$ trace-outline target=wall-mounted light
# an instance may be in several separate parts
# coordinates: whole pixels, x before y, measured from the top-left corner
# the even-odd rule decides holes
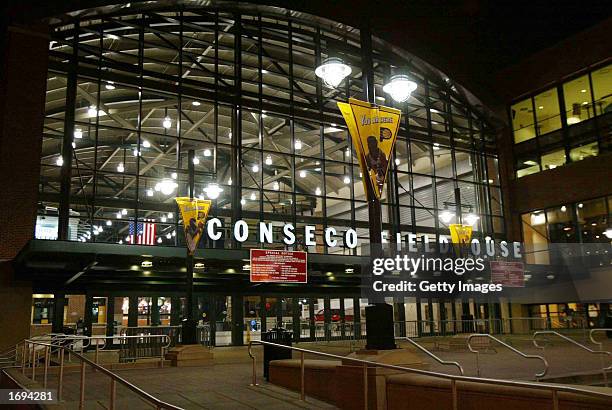
[[[417,85],[415,82],[410,80],[408,76],[403,74],[399,74],[391,77],[390,81],[383,86],[383,92],[390,94],[394,101],[399,102],[403,102],[407,100],[410,96],[413,91],[417,89]]]
[[[315,69],[315,75],[323,80],[325,84],[332,88],[336,88],[346,77],[350,75],[352,71],[351,67],[344,63],[342,59],[335,57],[331,57],[324,60],[322,64]]]
[[[455,215],[448,210],[446,208],[444,211],[439,214],[439,219],[445,224],[450,222],[454,216]]]
[[[213,200],[218,198],[223,190],[218,184],[214,183],[211,183],[207,185],[207,186],[204,190],[204,191],[209,199],[213,199]]]
[[[473,226],[477,222],[479,218],[480,217],[473,213],[468,213],[470,214],[466,215],[464,219],[467,224],[471,226]]]

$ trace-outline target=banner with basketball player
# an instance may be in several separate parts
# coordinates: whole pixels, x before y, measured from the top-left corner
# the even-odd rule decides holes
[[[455,224],[450,224],[449,227],[451,235],[451,240],[453,244],[464,245],[469,244],[471,239],[473,228],[471,225]]]
[[[380,106],[351,98],[348,103],[338,102],[339,108],[345,120],[357,154],[364,179],[363,180],[367,193],[367,177],[369,179],[374,192],[377,198],[381,197],[386,180],[401,118],[401,111],[390,107]]]
[[[188,197],[176,197],[175,199],[180,210],[183,222],[186,242],[189,255],[193,255],[197,247],[203,232],[208,213],[211,206],[211,201],[209,200],[192,199]]]

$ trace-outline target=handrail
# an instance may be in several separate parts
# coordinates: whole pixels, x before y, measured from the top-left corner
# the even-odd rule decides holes
[[[61,395],[63,376],[63,365],[64,351],[77,357],[81,361],[80,408],[83,408],[84,402],[85,363],[89,366],[111,378],[111,387],[110,394],[111,398],[110,409],[115,409],[116,384],[117,382],[138,395],[143,399],[153,405],[158,409],[164,409],[183,410],[183,409],[160,400],[119,376],[85,357],[79,353],[60,345],[55,345],[48,343],[39,342],[34,340],[26,339],[24,342],[23,353],[25,356],[26,343],[33,345],[39,345],[44,346],[46,351],[45,358],[45,388],[46,386],[46,376],[49,363],[48,354],[51,347],[59,348],[61,353],[60,356],[61,357],[59,378],[58,399]],[[33,362],[33,370],[32,374],[34,379],[34,371],[35,365]]]
[[[612,332],[612,328],[595,328],[590,330],[589,334],[589,338],[593,344],[599,346],[599,351],[603,351],[603,343],[599,342],[594,339],[593,334],[597,332],[604,332],[604,331],[608,332]],[[606,369],[612,369],[612,364],[611,366]]]
[[[451,386],[453,409],[458,409],[458,398],[456,382],[460,381],[507,386],[522,387],[544,390],[550,390],[553,403],[553,408],[558,409],[559,403],[558,392],[564,392],[578,394],[588,396],[608,399],[612,400],[612,394],[599,391],[595,391],[563,385],[506,380],[453,375],[442,373],[374,362],[327,353],[262,341],[251,341],[248,345],[248,353],[252,361],[253,374],[252,375],[252,385],[257,386],[256,371],[256,359],[252,352],[252,344],[266,345],[290,350],[300,352],[301,370],[301,391],[300,396],[303,401],[305,397],[304,372],[304,353],[348,361],[361,364],[364,369],[364,403],[368,404],[367,395],[367,367],[377,367],[436,377],[449,380],[451,381]]]
[[[459,370],[461,375],[464,375],[464,370],[463,368],[458,362],[454,361],[446,361],[440,358],[419,344],[409,338],[405,338],[400,340],[405,340],[407,341],[420,350],[441,364],[446,365],[452,365],[456,366]]]
[[[541,335],[550,334],[555,335],[569,342],[590,353],[596,354],[605,355],[612,357],[612,353],[608,351],[598,350],[594,350],[574,340],[555,331],[539,331],[535,332],[532,339],[533,343],[537,348],[544,349],[544,346],[538,345],[537,340],[537,336]],[[607,375],[607,371],[612,369],[612,364],[606,367],[603,362],[603,356],[601,359],[602,371],[606,387],[608,384]],[[590,332],[590,338],[593,332]],[[597,328],[592,330],[598,330]]]
[[[547,334],[552,334],[557,336],[581,348],[582,349],[594,354],[604,354],[610,356],[612,356],[611,352],[600,350],[594,350],[570,338],[555,331],[536,331],[533,336],[533,343],[537,348],[544,349],[544,346],[538,345],[536,340],[537,336]],[[593,329],[596,330],[598,329]]]
[[[467,339],[467,344],[468,348],[472,353],[476,353],[477,363],[477,375],[480,376],[480,372],[479,357],[480,355],[478,350],[474,350],[471,345],[471,339],[477,337],[486,337],[495,341],[517,354],[527,359],[538,359],[542,361],[544,365],[544,369],[540,372],[535,374],[536,380],[543,377],[547,374],[549,366],[548,362],[543,356],[526,354],[497,338],[489,334],[471,334]]]

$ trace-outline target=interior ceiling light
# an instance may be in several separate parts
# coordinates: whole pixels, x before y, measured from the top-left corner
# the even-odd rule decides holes
[[[301,150],[302,148],[302,143],[300,139],[296,139],[294,144],[295,150]]]
[[[256,173],[259,172],[259,168],[258,164],[254,164],[252,167],[252,171]]]
[[[439,214],[439,219],[444,223],[449,223],[452,219],[455,216],[448,210],[444,210],[443,212]]]
[[[214,183],[211,183],[207,185],[207,186],[204,190],[204,191],[209,199],[213,199],[213,200],[218,198],[223,190],[218,184]]]
[[[302,170],[299,173],[300,178],[305,178],[306,176],[306,171]]]
[[[161,182],[157,182],[155,190],[160,191],[165,195],[169,195],[173,193],[174,191],[178,186],[179,185],[170,179],[165,178]]]
[[[202,104],[198,101],[193,101],[192,104],[194,106],[199,106]]]
[[[465,217],[465,221],[468,225],[472,226],[477,222],[479,218],[476,214],[470,213]]]
[[[389,82],[383,86],[383,92],[390,94],[394,101],[399,102],[403,102],[407,100],[410,96],[413,91],[417,89],[417,84],[413,81],[410,80],[408,76],[403,74],[401,74],[392,76]]]
[[[256,200],[256,195],[254,192],[250,194],[250,200]]]
[[[157,238],[157,243],[160,244],[163,242],[162,238],[160,237]]]
[[[63,157],[61,156],[59,156],[56,161],[56,165],[61,167],[62,165],[63,167],[64,160],[63,162]]]
[[[272,157],[269,155],[267,155],[265,160],[265,164],[268,165],[272,165]]]
[[[206,157],[210,157],[212,154],[211,150],[207,148],[203,151],[203,155]]]
[[[107,226],[112,226],[112,221],[111,220],[107,220],[106,223]]]
[[[147,140],[143,140],[142,145],[143,147],[148,148],[151,146],[150,142]]]
[[[278,181],[274,181],[273,186],[273,190],[278,191],[280,188]]]
[[[347,175],[348,176],[344,176],[343,182],[346,184],[350,184],[351,180],[349,176]]]
[[[162,123],[163,127],[166,129],[167,129],[171,128],[172,124],[172,119],[171,121],[170,117],[165,117]]]
[[[122,173],[123,173],[125,169],[124,170],[124,166],[122,162],[120,162],[117,166],[117,172]]]
[[[242,204],[240,205],[245,205],[246,203],[246,201],[243,197],[240,202]]]
[[[322,64],[315,69],[316,76],[322,79],[326,85],[332,88],[336,88],[346,77],[350,75],[352,71],[351,67],[344,63],[342,59],[335,57],[331,57],[324,60]]]
[[[199,158],[196,156],[194,156],[193,160],[193,164],[196,165],[198,165],[200,162]]]
[[[612,239],[612,228],[607,228],[603,233],[608,239]]]
[[[154,192],[152,188],[151,190],[150,187],[147,191],[147,196],[150,197],[154,196]]]
[[[117,87],[115,87],[113,81],[109,81],[105,84],[105,88],[108,90],[113,90]]]
[[[117,212],[116,216],[118,219],[122,218],[122,214],[120,210],[119,212]]]
[[[320,187],[316,187],[315,191],[315,195],[321,195],[322,192]]]
[[[74,138],[76,139],[80,139],[84,136],[83,135],[81,128],[76,128],[74,131]]]
[[[176,172],[174,172],[171,174],[171,178],[173,179],[177,179],[177,175],[178,176]]]
[[[148,260],[146,260],[141,262],[141,266],[144,268],[148,268],[153,266],[153,262]]]

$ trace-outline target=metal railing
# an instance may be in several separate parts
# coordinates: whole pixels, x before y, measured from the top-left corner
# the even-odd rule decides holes
[[[125,387],[138,395],[142,399],[158,409],[167,409],[182,410],[181,408],[162,401],[115,374],[79,353],[61,345],[26,339],[21,343],[22,369],[22,374],[26,375],[26,366],[27,362],[26,357],[30,357],[31,350],[31,380],[36,382],[36,371],[37,363],[41,358],[44,359],[44,370],[43,387],[47,389],[47,379],[53,349],[57,352],[59,364],[58,377],[58,386],[57,393],[58,401],[62,400],[63,385],[64,379],[63,375],[64,371],[64,360],[66,352],[78,359],[80,364],[79,408],[83,408],[85,399],[85,374],[86,366],[90,367],[96,371],[110,378],[109,403],[109,409],[116,409],[116,387],[117,383]],[[44,350],[44,356],[41,356],[38,352]],[[37,346],[42,349],[36,349]]]
[[[540,346],[537,342],[537,337],[543,335],[553,335],[558,337],[590,353],[595,354],[601,355],[601,362],[602,368],[601,370],[604,378],[604,382],[607,387],[608,385],[607,371],[612,370],[612,364],[607,366],[603,362],[603,356],[606,355],[609,357],[612,357],[612,353],[608,351],[600,350],[594,350],[570,338],[555,331],[538,331],[533,334],[533,344],[538,348],[544,350],[546,346]],[[591,329],[590,336],[596,331],[605,329]]]
[[[482,337],[487,338],[493,340],[517,354],[524,358],[529,359],[538,359],[542,361],[544,365],[544,369],[540,372],[534,374],[537,381],[538,380],[546,375],[548,371],[549,365],[545,358],[541,356],[537,355],[526,354],[495,337],[489,334],[473,334],[468,337],[467,342],[468,349],[472,352],[476,354],[477,374],[480,378],[481,373],[480,368],[480,359],[479,361],[480,354],[478,350],[474,350],[471,344],[472,338]]]
[[[409,338],[404,338],[400,340],[408,341],[412,345],[435,360],[439,363],[443,365],[453,365],[458,368],[461,375],[464,375],[464,370],[462,366],[458,362],[454,361],[446,361],[440,358],[428,350],[424,347]]]
[[[252,361],[252,386],[257,386],[256,359],[252,351],[252,346],[256,344],[272,346],[283,349],[289,349],[300,353],[300,399],[305,401],[305,370],[304,355],[307,354],[336,359],[361,365],[363,369],[363,388],[364,408],[368,409],[368,367],[377,367],[450,380],[451,384],[452,406],[453,410],[458,410],[458,399],[457,382],[461,381],[504,386],[521,387],[539,390],[550,390],[553,409],[559,409],[559,392],[565,392],[603,399],[612,400],[612,394],[563,385],[505,380],[453,375],[380,363],[327,353],[262,341],[253,341],[248,344],[248,354]]]
[[[110,347],[117,346],[119,350],[119,362],[135,361],[139,359],[152,358],[159,358],[161,368],[164,364],[164,358],[171,344],[171,338],[167,335],[154,335],[90,336],[74,335],[54,334],[45,338],[29,339],[34,341],[52,344],[55,350],[61,346],[65,347],[69,350],[68,355],[68,360],[70,362],[71,352],[77,351],[84,355],[87,351],[94,351],[94,362],[99,364],[99,358],[100,352]]]

